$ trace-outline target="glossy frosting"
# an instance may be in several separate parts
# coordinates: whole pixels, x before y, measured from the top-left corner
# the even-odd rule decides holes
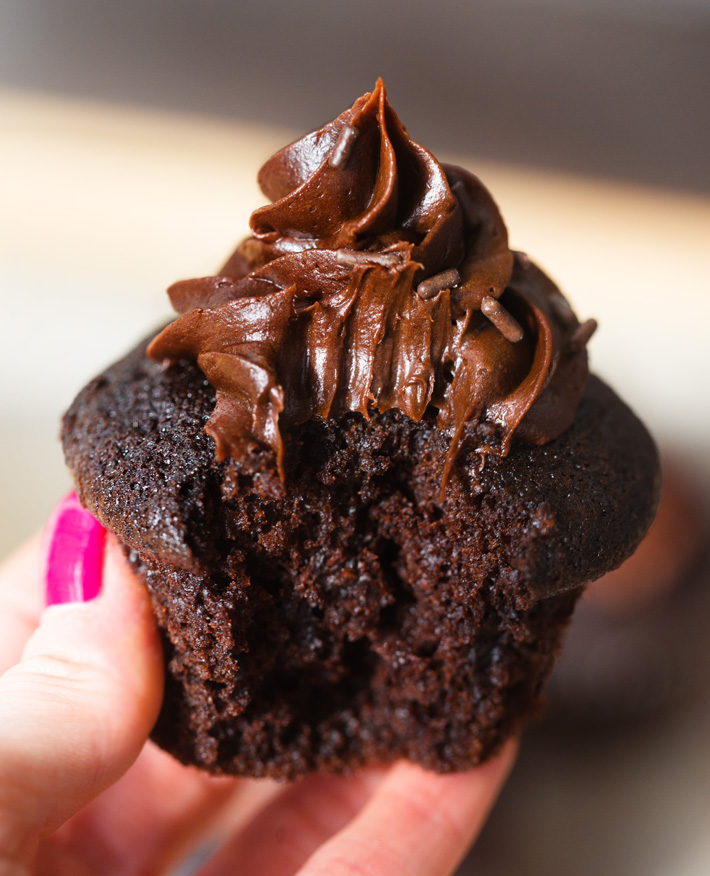
[[[584,332],[555,285],[524,256],[508,249],[507,232],[494,201],[476,177],[461,168],[440,164],[427,150],[412,141],[389,104],[382,83],[328,125],[279,151],[261,169],[258,182],[272,203],[252,213],[251,236],[242,243],[218,276],[176,283],[168,292],[179,317],[155,338],[148,354],[159,361],[193,357],[216,390],[216,406],[205,429],[215,440],[218,458],[244,458],[254,445],[271,449],[282,472],[283,435],[289,427],[312,418],[398,409],[415,420],[432,419],[451,439],[443,481],[447,481],[468,424],[485,424],[476,445],[481,453],[507,454],[514,435],[533,444],[551,440],[571,424],[588,375]],[[481,310],[503,310],[503,328]]]

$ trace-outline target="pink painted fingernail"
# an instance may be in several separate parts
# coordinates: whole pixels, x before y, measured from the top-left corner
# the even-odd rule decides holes
[[[46,559],[46,606],[66,603],[91,601],[100,593],[101,585],[105,531],[98,521],[82,507],[76,494],[72,492],[58,504],[50,518],[47,528],[48,541]]]

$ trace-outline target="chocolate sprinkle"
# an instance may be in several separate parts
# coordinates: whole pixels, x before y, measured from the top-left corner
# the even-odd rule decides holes
[[[587,319],[585,322],[580,324],[574,331],[570,339],[570,346],[576,350],[586,346],[598,327],[598,322],[594,319]]]
[[[402,262],[401,258],[398,254],[392,253],[382,253],[344,249],[338,249],[336,257],[336,263],[341,266],[351,267],[365,263],[373,263],[388,267],[398,267]]]
[[[522,251],[516,251],[515,255],[519,263],[523,269],[527,270],[531,266],[531,261],[527,253]]]
[[[460,283],[460,276],[457,269],[453,268],[428,278],[420,283],[416,289],[417,294],[423,299],[430,299],[443,290],[452,288]]]
[[[485,296],[481,303],[481,310],[484,314],[508,341],[512,343],[516,343],[522,340],[524,333],[522,328],[512,315],[492,296]]]
[[[356,128],[350,125],[345,125],[341,130],[335,145],[331,151],[328,160],[331,167],[336,168],[341,168],[346,165],[352,149],[355,139],[357,138],[358,132]]]

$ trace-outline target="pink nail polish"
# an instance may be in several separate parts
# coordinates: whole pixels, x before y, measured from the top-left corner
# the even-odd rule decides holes
[[[48,543],[46,561],[46,605],[52,605],[76,602],[88,602],[99,594],[101,587],[105,530],[91,514],[82,507],[75,493],[71,493],[60,502],[53,512],[47,527]]]

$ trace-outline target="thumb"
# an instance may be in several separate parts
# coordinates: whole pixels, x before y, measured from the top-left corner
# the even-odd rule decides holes
[[[0,870],[3,862],[27,867],[42,839],[123,774],[137,757],[157,716],[162,692],[162,659],[160,643],[146,591],[132,575],[115,540],[107,539],[102,575],[101,562],[102,528],[71,496],[57,511],[49,553],[48,601],[56,603],[46,609],[38,627],[27,642],[21,661],[0,677]],[[67,599],[90,599],[69,603]]]

